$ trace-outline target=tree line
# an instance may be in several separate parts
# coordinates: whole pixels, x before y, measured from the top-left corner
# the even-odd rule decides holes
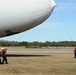
[[[53,42],[48,41],[44,42],[40,42],[36,41],[32,42],[22,41],[24,42],[11,41],[2,41],[4,40],[0,41],[0,46],[11,47],[12,47],[16,46],[14,47],[18,46],[16,47],[21,46],[25,46],[27,48],[36,48],[49,47],[75,47],[76,45],[76,41],[61,41],[57,42],[53,41]]]

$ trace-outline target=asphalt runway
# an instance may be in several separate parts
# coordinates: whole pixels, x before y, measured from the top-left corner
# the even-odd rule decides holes
[[[18,49],[20,50],[7,50],[7,56],[13,56],[11,57],[15,56],[19,56],[17,57],[22,56],[47,56],[52,54],[50,53],[73,53],[73,50],[64,50],[52,49],[54,50],[50,49],[52,50],[48,49],[43,50],[45,49],[35,49],[37,50],[33,49],[27,49],[29,50],[25,49],[27,50],[22,50]]]
[[[6,51],[9,53],[72,53],[74,51],[71,50],[67,50],[69,51],[63,50],[64,51],[60,50],[28,50],[30,51],[26,50],[25,51],[23,50],[20,50],[16,51]]]

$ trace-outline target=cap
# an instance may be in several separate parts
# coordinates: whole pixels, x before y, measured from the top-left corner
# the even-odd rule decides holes
[[[1,50],[4,50],[4,48],[1,48]]]

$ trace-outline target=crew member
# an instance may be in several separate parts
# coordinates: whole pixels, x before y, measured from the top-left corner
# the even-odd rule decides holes
[[[74,58],[76,58],[76,48],[75,46],[74,53]]]
[[[0,65],[1,63],[1,49],[0,51]]]
[[[2,48],[1,49],[1,55],[3,59],[1,64],[4,64],[4,60],[6,64],[8,64],[6,54],[6,49]]]

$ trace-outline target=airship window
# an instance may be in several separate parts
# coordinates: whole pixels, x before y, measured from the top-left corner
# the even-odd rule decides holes
[[[11,35],[13,32],[10,30],[6,30],[8,31],[4,31],[8,34],[6,35]]]

